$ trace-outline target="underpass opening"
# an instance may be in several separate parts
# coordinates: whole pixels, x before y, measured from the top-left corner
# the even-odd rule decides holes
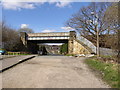
[[[58,56],[62,55],[61,52],[61,48],[63,44],[64,46],[64,43],[38,43],[40,44],[36,44],[39,46],[38,55],[47,55]]]
[[[27,43],[27,45],[29,52],[33,53],[33,54],[46,55],[60,54],[60,46],[65,43],[68,43],[68,40],[28,40]],[[50,49],[51,47],[51,51]],[[51,52],[52,50],[52,54]]]

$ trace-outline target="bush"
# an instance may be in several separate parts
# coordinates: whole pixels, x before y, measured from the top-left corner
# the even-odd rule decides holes
[[[60,53],[63,54],[67,54],[68,52],[68,44],[66,43],[62,45],[60,49]]]

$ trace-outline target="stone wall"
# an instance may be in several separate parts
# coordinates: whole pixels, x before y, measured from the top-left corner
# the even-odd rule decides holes
[[[74,40],[73,43],[73,54],[90,54],[90,53],[85,47],[81,45],[78,41]]]
[[[69,54],[73,54],[73,48],[74,44],[73,41],[76,37],[76,33],[74,31],[70,31],[70,37],[68,43],[68,52]]]
[[[83,46],[76,40],[74,39],[75,40],[70,40],[68,46],[69,49],[68,50],[69,54],[90,54],[90,52]]]
[[[24,32],[20,32],[21,39],[23,43],[23,45],[27,46],[27,34]]]
[[[70,38],[68,42],[68,53],[71,54],[90,54],[90,51],[89,51],[81,44],[76,40],[76,33],[73,31],[71,31],[70,34]]]

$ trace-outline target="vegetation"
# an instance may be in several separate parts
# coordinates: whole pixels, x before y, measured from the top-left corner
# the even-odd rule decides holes
[[[74,56],[74,54],[66,54],[66,56]]]
[[[73,14],[71,18],[66,22],[66,26],[73,28],[76,30],[83,36],[94,43],[96,46],[97,36],[97,28],[99,31],[98,30],[100,38],[99,42],[101,47],[108,47],[114,49],[116,49],[117,44],[118,40],[117,35],[119,27],[118,22],[118,3],[114,3],[108,2],[110,3],[102,2],[93,2],[88,6],[86,6],[80,9],[77,13]]]
[[[0,47],[3,48],[7,51],[19,52],[22,51],[27,51],[26,47],[24,46],[20,38],[20,33],[18,33],[23,31],[23,29],[19,29],[19,30],[14,29],[9,26],[8,26],[4,21],[0,23],[0,31],[1,33],[0,34],[3,34],[1,35],[2,37],[2,42],[1,41],[0,44],[1,42],[3,46],[4,47]],[[32,30],[27,28],[28,29],[24,29],[24,33],[25,31],[28,32],[32,32]]]
[[[6,50],[4,48],[0,48],[0,50]]]
[[[96,71],[98,72],[96,73],[99,73],[103,80],[107,82],[111,87],[116,88],[120,87],[118,84],[119,80],[118,75],[119,77],[118,72],[118,64],[116,63],[106,62],[95,57],[91,57],[93,58],[86,59],[86,61],[85,61],[88,65],[89,67]]]
[[[6,24],[5,22],[2,22],[2,25],[0,26],[2,30],[1,29],[2,35],[2,41],[4,48],[5,49],[11,51],[16,51],[20,48],[19,45],[19,44],[23,44],[20,42],[20,38],[17,31],[13,29],[7,25]]]
[[[63,54],[67,54],[68,52],[68,44],[66,43],[62,45],[60,49],[60,53]]]
[[[21,32],[31,33],[35,33],[34,32],[32,29],[28,28],[21,28],[17,31],[20,33]]]
[[[32,55],[30,53],[24,52],[8,52],[5,54],[10,55]]]

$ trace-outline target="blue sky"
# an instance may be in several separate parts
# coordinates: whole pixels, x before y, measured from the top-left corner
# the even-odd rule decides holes
[[[32,4],[34,3],[29,3],[29,6],[28,3],[23,4],[15,3],[14,4],[4,3],[3,6],[2,14],[3,18],[7,23],[9,25],[13,28],[18,29],[22,27],[27,27],[33,29],[35,33],[42,32],[66,32],[69,30],[66,30],[65,23],[72,15],[73,14],[77,12],[81,7],[86,6],[90,3],[84,2],[75,2],[62,4],[58,3],[50,3],[44,2],[46,3],[38,3]]]

